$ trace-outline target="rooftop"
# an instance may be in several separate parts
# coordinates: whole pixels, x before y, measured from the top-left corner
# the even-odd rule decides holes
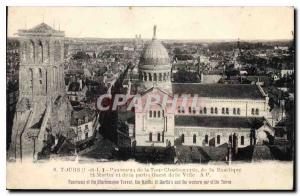
[[[237,117],[211,116],[203,116],[183,115],[176,115],[175,118],[175,126],[183,126],[198,127],[202,127],[223,128],[253,128],[253,127],[257,128],[263,125],[264,119],[263,117],[258,118],[250,117]]]
[[[53,28],[44,22],[32,28],[28,29],[24,30],[26,29],[19,30],[19,35],[49,35],[60,36],[64,36],[64,32],[59,30],[57,30]]]
[[[264,97],[257,85],[239,84],[210,84],[188,83],[173,83],[172,85],[174,94],[182,95],[183,94],[196,94],[200,97],[221,98],[226,98],[231,99],[229,98],[238,99],[264,99]]]

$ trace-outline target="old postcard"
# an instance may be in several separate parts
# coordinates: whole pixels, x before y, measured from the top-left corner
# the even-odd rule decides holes
[[[294,11],[293,7],[7,7],[6,89],[7,103],[6,107],[7,127],[7,189],[29,189],[116,190],[294,190],[295,124],[295,64]]]

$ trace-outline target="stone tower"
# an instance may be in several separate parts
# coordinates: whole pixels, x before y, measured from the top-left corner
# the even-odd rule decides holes
[[[63,57],[64,57],[64,32],[56,30],[44,23],[42,23],[31,29],[25,30],[19,30],[18,34],[20,38],[20,59],[19,82],[19,98],[14,119],[12,134],[12,138],[9,153],[9,159],[21,160],[28,157],[32,159],[38,159],[38,153],[45,150],[45,145],[48,145],[48,148],[54,148],[49,142],[49,138],[54,138],[65,134],[64,132],[69,126],[71,108],[70,104],[65,97]]]
[[[55,30],[46,24],[43,23],[29,30],[19,30],[21,58],[19,75],[20,83],[19,89],[20,93],[20,97],[25,97],[34,102],[41,99],[53,99],[63,92],[64,87],[63,74],[63,65],[62,65],[64,53],[64,32]]]

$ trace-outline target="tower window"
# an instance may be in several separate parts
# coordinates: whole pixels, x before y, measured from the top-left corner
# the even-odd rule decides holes
[[[193,137],[193,143],[196,144],[196,134],[194,134]]]

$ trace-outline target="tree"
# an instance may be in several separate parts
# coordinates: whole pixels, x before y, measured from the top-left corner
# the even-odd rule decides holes
[[[175,82],[184,83],[199,83],[200,81],[200,79],[197,73],[195,72],[191,72],[181,69],[179,70],[178,71],[178,72],[174,74],[174,78]]]

